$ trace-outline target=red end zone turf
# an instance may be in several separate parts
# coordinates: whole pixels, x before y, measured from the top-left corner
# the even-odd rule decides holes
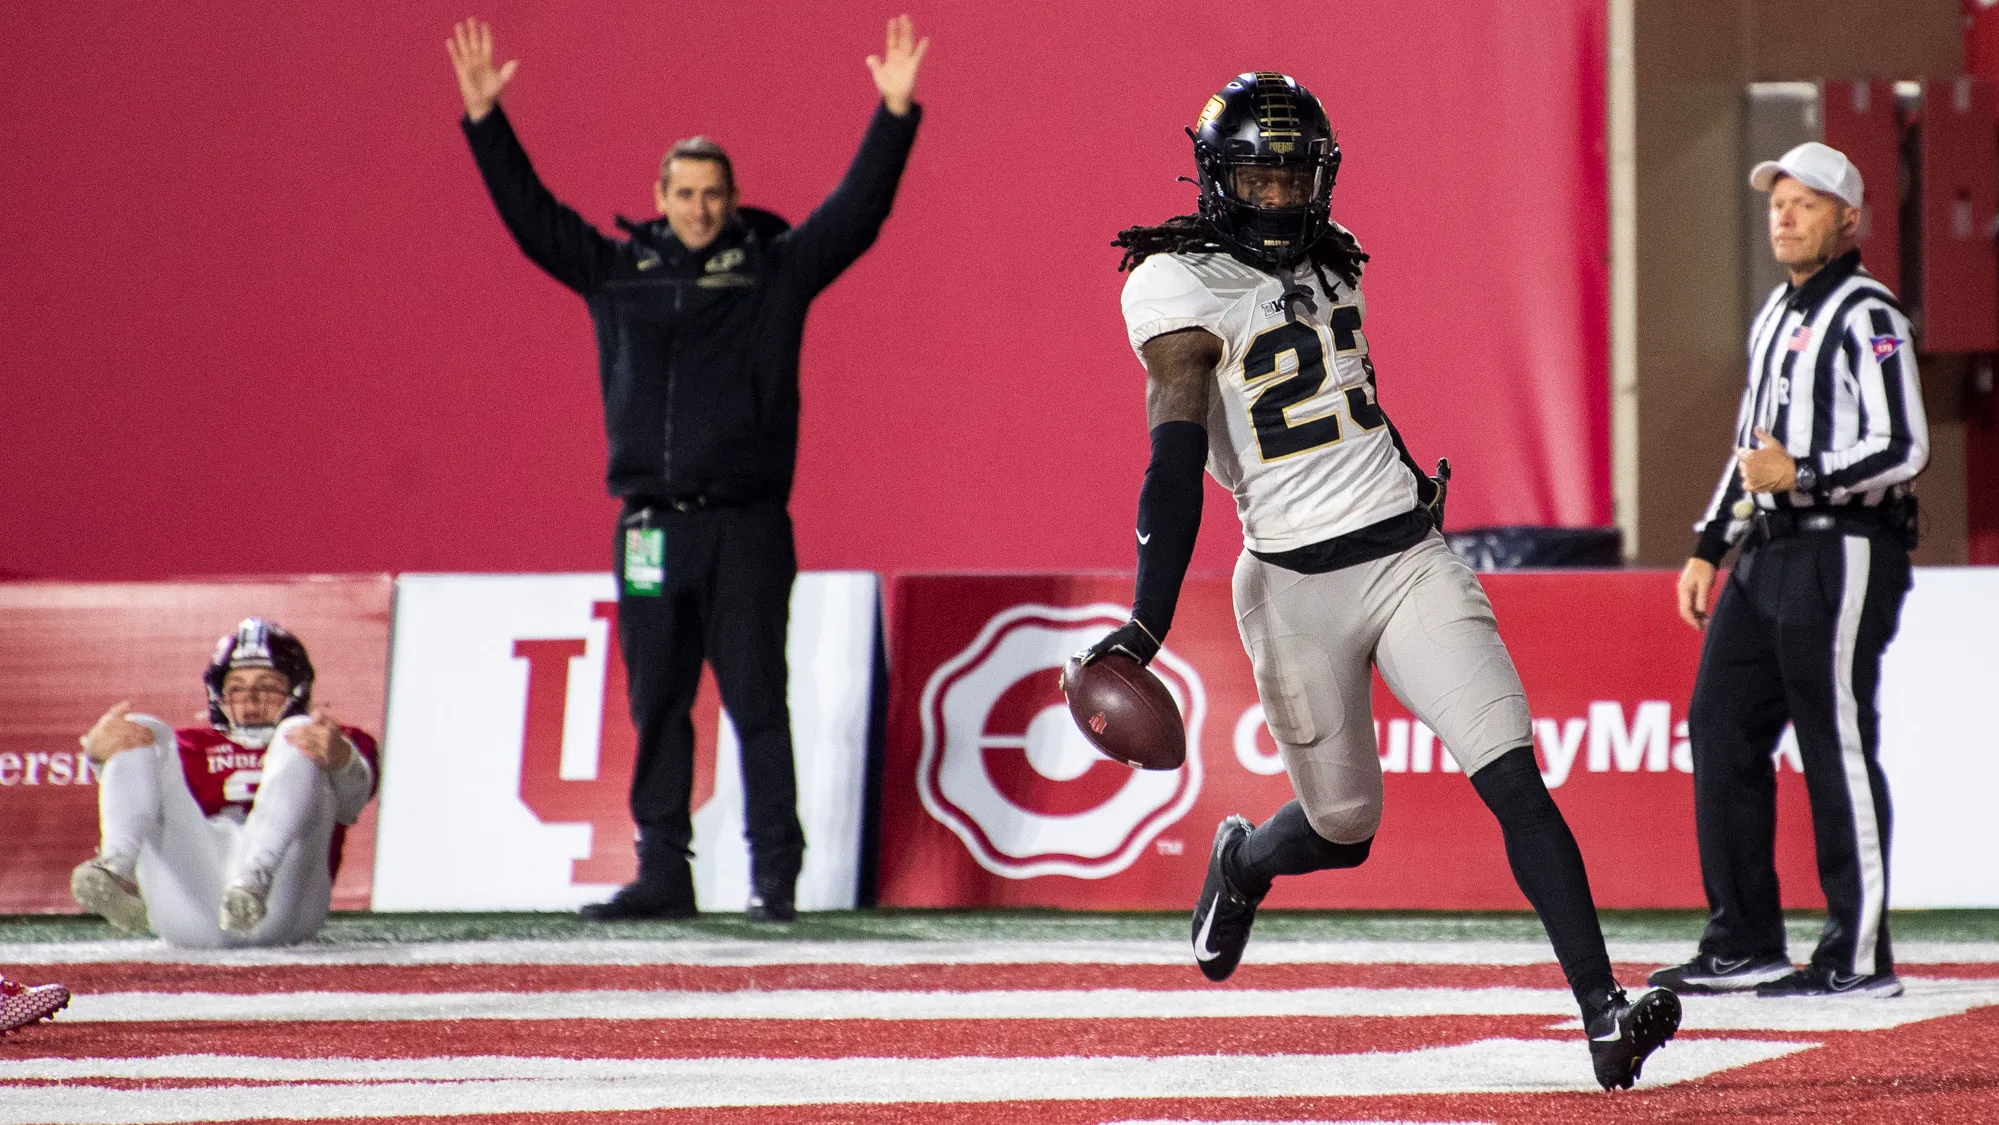
[[[1252,964],[1227,989],[1204,986],[1189,966],[1139,964],[1007,964],[972,959],[956,964],[558,965],[435,964],[230,966],[125,962],[21,967],[14,976],[66,980],[80,992],[72,1013],[0,1042],[0,1120],[297,1120],[584,1123],[1087,1122],[1347,1121],[1620,1122],[1999,1122],[1999,986],[1988,962],[1926,966],[1903,1001],[1693,1001],[1682,1036],[1654,1058],[1637,1090],[1613,1095],[1585,1088],[1589,1063],[1564,992],[1544,965]],[[1640,980],[1645,966],[1620,966],[1626,981]]]

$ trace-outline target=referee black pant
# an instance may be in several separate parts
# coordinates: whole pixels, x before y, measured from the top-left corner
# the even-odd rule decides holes
[[[767,898],[774,892],[788,899],[802,862],[805,841],[797,813],[792,740],[788,713],[786,645],[790,594],[796,570],[792,523],[782,500],[678,512],[664,505],[627,501],[613,547],[619,591],[619,629],[638,744],[629,802],[639,833],[640,880],[674,885],[687,878],[692,835],[690,812],[695,743],[691,714],[704,656],[714,672],[721,699],[738,736],[753,887]],[[644,524],[664,531],[664,575],[658,596],[628,594],[623,578],[626,531]]]
[[[1894,633],[1911,574],[1907,550],[1891,536],[1808,532],[1764,542],[1745,551],[1728,580],[1707,630],[1690,712],[1697,831],[1704,886],[1711,910],[1700,951],[1725,958],[1782,955],[1787,948],[1774,862],[1775,794],[1773,752],[1787,720],[1794,728],[1812,811],[1818,871],[1829,913],[1811,965],[1840,973],[1867,975],[1894,971],[1887,921],[1890,803],[1878,758],[1877,692],[1881,655]]]

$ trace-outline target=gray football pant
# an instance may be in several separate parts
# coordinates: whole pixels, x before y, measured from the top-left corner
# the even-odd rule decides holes
[[[1281,752],[1292,786],[1315,832],[1334,843],[1356,843],[1374,836],[1381,819],[1383,783],[1372,711],[1370,665],[1378,668],[1394,695],[1437,735],[1467,776],[1515,747],[1531,745],[1531,719],[1521,681],[1497,631],[1493,610],[1471,569],[1433,532],[1419,544],[1389,557],[1321,574],[1300,574],[1243,553],[1235,570],[1233,587],[1239,630],[1252,662],[1267,724]]]

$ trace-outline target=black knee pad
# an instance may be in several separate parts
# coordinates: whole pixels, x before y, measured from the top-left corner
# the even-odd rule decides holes
[[[1476,791],[1504,828],[1528,828],[1562,818],[1542,778],[1531,746],[1522,746],[1506,752],[1473,774],[1471,780]]]

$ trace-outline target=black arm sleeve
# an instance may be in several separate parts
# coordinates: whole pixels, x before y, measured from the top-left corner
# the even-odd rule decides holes
[[[477,123],[465,117],[460,121],[481,174],[502,220],[527,257],[568,288],[587,296],[616,261],[617,246],[571,209],[557,201],[539,179],[503,111],[497,105]]]
[[[889,213],[921,118],[922,108],[913,104],[908,114],[900,118],[879,104],[853,161],[839,184],[798,227],[782,236],[787,270],[795,271],[807,294],[817,294],[873,244]]]
[[[1178,420],[1164,422],[1151,430],[1151,458],[1140,493],[1138,509],[1138,563],[1133,616],[1157,642],[1162,642],[1170,626],[1198,533],[1203,503],[1203,475],[1207,451],[1207,435],[1204,427],[1193,422]]]

